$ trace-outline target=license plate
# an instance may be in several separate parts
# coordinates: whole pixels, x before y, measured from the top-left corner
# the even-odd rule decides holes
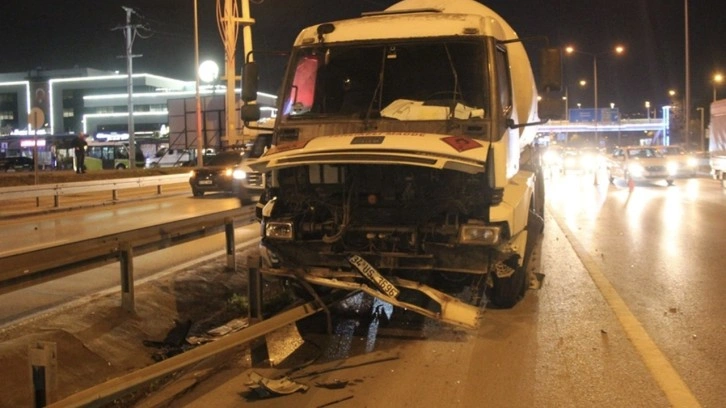
[[[212,185],[213,183],[213,181],[211,180],[199,180],[198,183],[200,185]]]
[[[395,298],[399,295],[399,290],[390,282],[386,279],[371,265],[364,259],[357,255],[352,255],[348,258],[348,262],[354,267],[365,277],[375,284],[383,293],[390,297]]]

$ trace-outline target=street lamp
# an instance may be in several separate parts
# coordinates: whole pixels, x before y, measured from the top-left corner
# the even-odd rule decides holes
[[[722,74],[720,73],[716,73],[713,77],[713,101],[715,102],[717,99],[717,91],[716,87],[722,83],[724,79]]]
[[[700,111],[700,126],[701,124],[700,133],[701,146],[700,150],[705,152],[705,138],[704,117],[704,108],[702,107],[696,107],[697,111]]]
[[[593,76],[594,100],[595,122],[595,136],[596,146],[599,146],[598,121],[599,121],[598,102],[598,87],[597,64],[597,57],[599,56],[613,53],[618,55],[624,53],[625,49],[622,45],[617,45],[614,49],[599,53],[592,53],[576,50],[572,45],[565,48],[566,53],[569,54],[578,53],[591,56],[593,59]]]

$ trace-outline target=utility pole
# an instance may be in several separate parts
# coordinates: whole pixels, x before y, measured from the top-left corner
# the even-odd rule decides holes
[[[132,62],[134,57],[140,57],[143,55],[134,55],[132,51],[133,41],[135,37],[138,25],[131,25],[131,15],[136,12],[131,8],[123,6],[122,7],[126,13],[126,24],[123,28],[126,41],[126,47],[125,45],[127,64],[127,82],[128,104],[128,122],[129,144],[129,164],[131,169],[136,169],[136,146],[134,136],[135,131],[133,113],[134,113],[133,98],[133,66]]]
[[[249,0],[241,0],[242,10],[242,18],[238,17],[238,13],[237,0],[224,0],[224,15],[221,22],[222,29],[220,29],[225,49],[225,71],[227,92],[226,95],[226,126],[227,132],[226,141],[229,142],[232,137],[237,139],[237,124],[239,117],[236,111],[236,103],[235,80],[237,79],[235,65],[235,58],[238,29],[238,24],[243,25],[244,59],[252,50],[251,26],[255,22],[250,16],[250,11]]]
[[[690,150],[689,144],[690,132],[690,115],[691,101],[690,78],[689,41],[689,25],[688,0],[684,0],[685,36],[685,98],[684,102],[685,126],[685,149]]]

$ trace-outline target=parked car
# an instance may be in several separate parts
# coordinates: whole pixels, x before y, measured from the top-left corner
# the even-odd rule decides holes
[[[678,175],[681,165],[677,160],[673,160],[666,157],[655,147],[649,146],[633,146],[615,148],[608,164],[609,179],[612,184],[617,177],[626,181],[660,180],[665,180],[668,185],[672,185],[676,176]]]
[[[699,164],[697,157],[687,152],[682,146],[676,145],[671,145],[667,146],[658,146],[656,147],[659,152],[669,159],[678,162],[679,164],[677,177],[692,177],[696,176],[696,172]]]
[[[145,167],[149,168],[166,167],[176,167],[181,166],[185,163],[190,161],[192,157],[189,151],[186,150],[163,148],[158,150],[153,158],[146,159],[145,163]]]
[[[28,157],[20,156],[10,157],[0,158],[0,170],[5,172],[26,171],[34,170],[34,162],[32,158]]]
[[[189,182],[194,196],[199,198],[208,192],[220,192],[235,195],[243,202],[250,202],[252,198],[261,194],[264,188],[263,175],[250,169],[244,162],[247,156],[243,150],[228,150],[209,157],[204,166],[191,171]]]

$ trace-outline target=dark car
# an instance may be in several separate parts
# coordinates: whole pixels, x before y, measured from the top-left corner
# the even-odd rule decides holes
[[[250,169],[242,162],[247,159],[243,150],[228,150],[209,157],[204,167],[192,170],[189,181],[194,197],[200,197],[209,192],[219,192],[236,195],[242,202],[248,202],[253,195],[259,195],[264,187],[261,174]]]
[[[29,171],[34,169],[34,162],[32,158],[20,156],[15,157],[10,157],[0,158],[0,171],[8,172],[21,171]]]

